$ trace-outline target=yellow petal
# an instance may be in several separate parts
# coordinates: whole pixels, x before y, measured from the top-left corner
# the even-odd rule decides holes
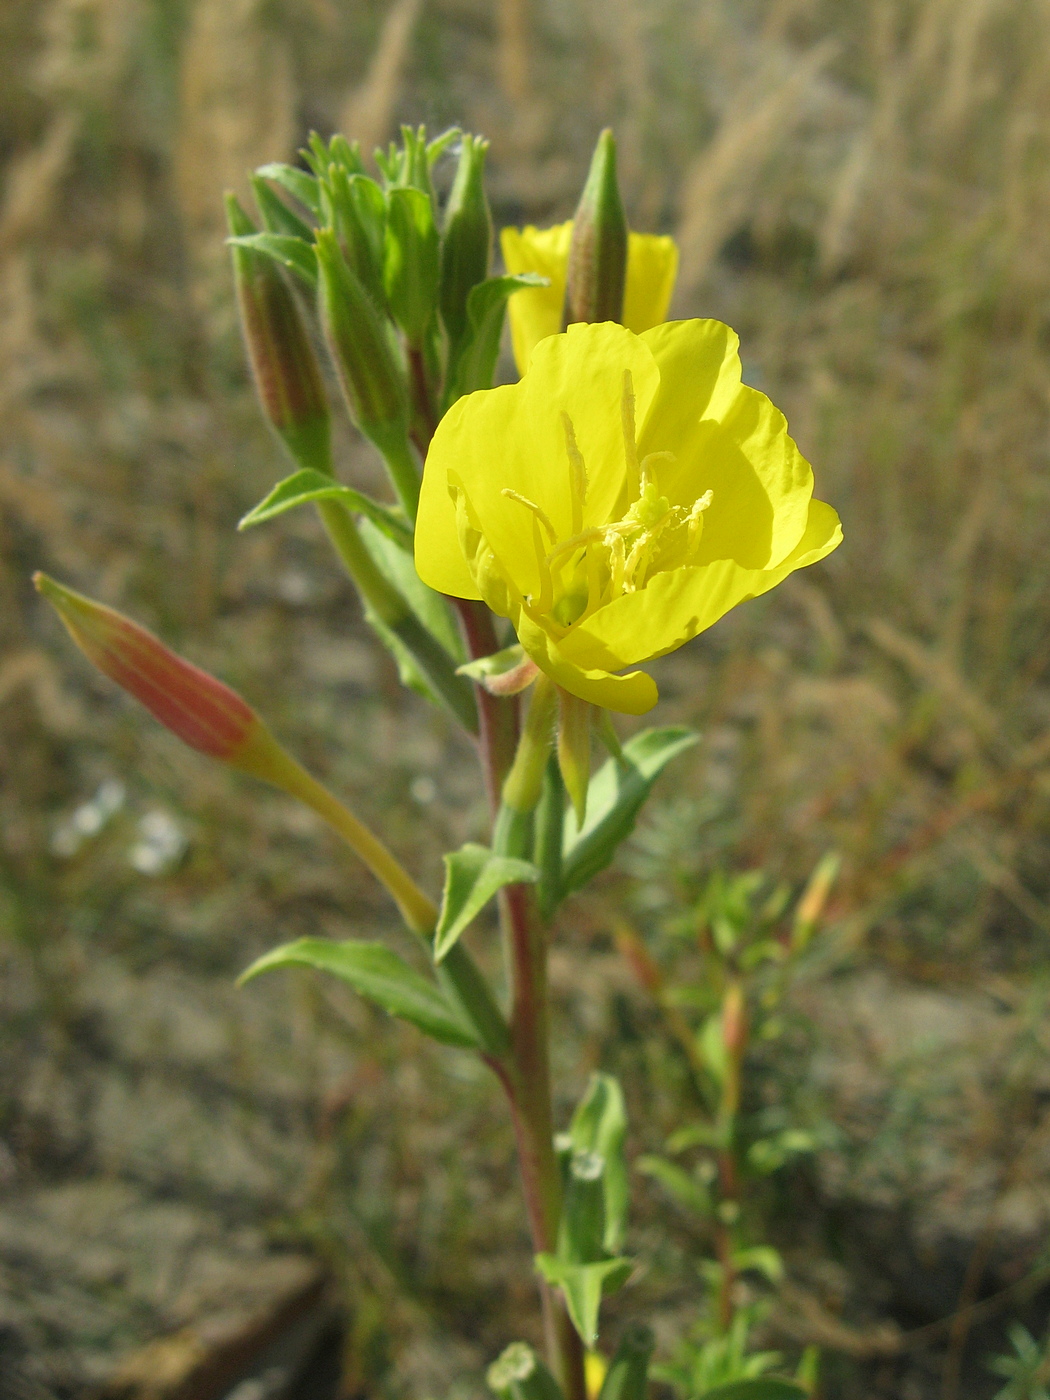
[[[500,233],[501,250],[508,273],[535,272],[550,279],[550,286],[517,291],[509,300],[508,307],[514,357],[519,373],[524,375],[534,348],[541,340],[562,330],[568,257],[572,230],[572,220],[545,230],[529,226],[523,229],[505,228]]]
[[[464,488],[490,547],[520,594],[537,595],[542,587],[529,510],[502,493],[509,489],[541,507],[560,541],[572,535],[572,489],[562,412],[569,414],[589,477],[583,525],[606,524],[624,487],[625,467],[621,414],[624,369],[632,371],[637,416],[645,415],[660,382],[656,364],[644,341],[615,323],[573,326],[567,333],[547,338],[536,347],[527,376],[518,383],[460,398],[438,426],[425,465],[416,534],[416,564],[422,579],[437,590],[476,597],[478,591],[461,592],[464,582],[454,510],[447,494],[450,470]],[[546,549],[552,543],[544,532]]]
[[[658,486],[672,504],[690,505],[710,488],[713,503],[705,518],[698,563],[730,558],[746,569],[770,567],[789,556],[806,530],[813,472],[788,433],[785,417],[764,394],[741,383],[737,336],[718,321],[694,320],[661,324],[642,335],[660,368],[660,389],[639,432],[639,454],[670,450],[674,459],[656,464]]]
[[[678,270],[678,249],[672,237],[630,232],[628,247],[628,262],[622,322],[638,335],[665,321]]]
[[[518,636],[524,648],[540,668],[561,687],[581,699],[602,707],[624,713],[639,715],[646,713],[656,704],[658,697],[657,685],[646,672],[636,671],[623,675],[614,675],[601,668],[583,668],[569,661],[549,635],[522,612],[517,621]]]
[[[746,569],[731,559],[722,559],[700,566],[689,566],[656,574],[643,588],[607,604],[559,642],[559,649],[566,661],[587,669],[619,670],[626,666],[667,654],[712,625],[734,606],[773,588],[793,571],[815,563],[836,548],[843,536],[836,511],[820,500],[810,500],[806,530],[792,553],[771,569]]]

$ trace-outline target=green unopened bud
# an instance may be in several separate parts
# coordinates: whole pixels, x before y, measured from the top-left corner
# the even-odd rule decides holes
[[[554,1377],[528,1344],[518,1341],[509,1345],[495,1362],[487,1369],[486,1380],[491,1390],[502,1400],[563,1400],[562,1393]]]
[[[558,695],[559,709],[557,756],[564,784],[572,802],[578,829],[583,829],[589,783],[591,754],[590,733],[593,706],[559,687]]]
[[[445,213],[441,263],[440,309],[446,330],[453,344],[461,338],[467,326],[467,298],[472,288],[487,278],[490,272],[493,235],[493,222],[484,187],[484,168],[488,142],[465,133],[462,140],[459,163]]]
[[[332,165],[320,183],[323,214],[327,225],[335,231],[352,270],[378,307],[384,304],[383,277],[387,212],[386,198],[377,183],[364,175],[350,174],[340,166]]]
[[[254,173],[250,178],[253,194],[266,231],[282,235],[300,238],[312,242],[313,236],[313,229],[292,210],[277,194],[266,180]]]
[[[421,349],[424,335],[434,315],[438,292],[440,246],[431,199],[416,187],[400,187],[389,191],[383,281],[390,311],[412,349]]]
[[[574,218],[567,273],[565,324],[622,320],[628,249],[628,226],[617,180],[615,143],[611,130],[605,129],[599,137],[585,185]]]
[[[330,422],[329,406],[319,366],[295,298],[280,268],[266,255],[254,249],[232,245],[235,282],[244,336],[255,382],[264,412],[298,466],[331,473]],[[255,227],[233,194],[226,195],[227,218],[232,237],[255,233]]]
[[[599,1396],[599,1400],[645,1400],[647,1392],[647,1377],[649,1361],[655,1346],[655,1339],[651,1328],[641,1324],[636,1324],[628,1328],[606,1373]]]

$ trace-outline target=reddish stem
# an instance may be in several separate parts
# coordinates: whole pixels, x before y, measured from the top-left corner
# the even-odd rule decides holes
[[[519,728],[519,707],[517,697],[496,697],[476,683],[474,689],[479,719],[478,749],[483,768],[487,795],[492,813],[498,811],[503,782],[512,763],[518,740]],[[500,648],[491,613],[483,602],[451,597],[451,602],[459,613],[462,631],[472,660],[492,654]]]

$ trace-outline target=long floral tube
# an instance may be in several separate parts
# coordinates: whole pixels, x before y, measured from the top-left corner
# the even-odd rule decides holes
[[[230,687],[175,654],[146,629],[113,610],[67,588],[40,572],[33,576],[38,591],[52,603],[76,644],[96,667],[123,688],[190,747],[277,786],[316,811],[341,836],[390,893],[409,927],[426,938],[432,934],[437,918],[436,907],[378,838],[283,749],[254,710]]]

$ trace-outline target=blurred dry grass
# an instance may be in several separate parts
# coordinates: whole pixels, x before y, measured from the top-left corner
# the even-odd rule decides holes
[[[717,858],[765,865],[798,880],[829,845],[846,855],[827,960],[828,972],[879,967],[908,982],[991,995],[1030,1033],[1029,987],[1043,976],[1050,919],[1050,4],[1045,0],[519,0],[372,0],[8,0],[0,15],[0,910],[42,1007],[75,995],[76,962],[100,942],[135,957],[118,928],[140,887],[105,843],[63,860],[50,846],[55,821],[119,771],[140,805],[155,791],[194,831],[189,862],[149,890],[159,925],[190,907],[236,966],[236,899],[283,929],[339,905],[343,862],[319,842],[293,874],[280,806],[192,762],[86,675],[29,593],[28,572],[41,565],[136,614],[259,699],[309,759],[346,785],[432,867],[437,848],[407,790],[418,776],[438,784],[438,825],[468,831],[475,820],[461,752],[411,701],[397,701],[383,660],[365,663],[354,610],[307,520],[242,540],[231,525],[282,469],[246,385],[221,244],[220,191],[262,160],[290,155],[311,125],[383,140],[400,119],[462,124],[488,134],[498,222],[569,214],[596,129],[609,122],[620,132],[628,208],[635,226],[674,230],[683,246],[677,313],[720,315],[740,330],[747,377],[779,402],[846,526],[846,543],[827,565],[740,612],[664,667],[668,713],[699,721],[708,739],[693,768],[664,790],[665,819],[699,859],[712,792],[731,811]],[[564,1055],[571,1080],[607,1048],[608,1021],[579,1007],[562,979],[574,1029]],[[981,1147],[989,1161],[1015,1147],[1011,1124],[994,1128],[995,1083]],[[19,1108],[10,1083],[0,1119],[18,1154]],[[408,1202],[396,1226],[402,1252],[418,1223]],[[600,910],[574,939],[602,947]],[[403,1090],[409,1104],[432,1093],[425,1071]],[[620,984],[601,958],[597,990]],[[372,470],[347,437],[354,471]]]

